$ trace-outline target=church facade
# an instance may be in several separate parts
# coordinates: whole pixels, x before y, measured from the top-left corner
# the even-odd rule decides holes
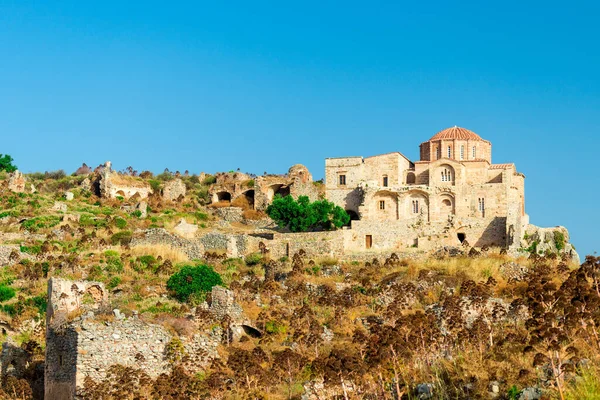
[[[325,178],[326,198],[348,211],[352,217],[351,226],[344,234],[344,248],[351,251],[372,250],[401,250],[413,247],[429,249],[445,245],[456,246],[465,242],[474,247],[492,246],[513,249],[518,248],[529,218],[525,212],[524,184],[525,178],[512,163],[492,164],[492,144],[470,130],[455,126],[441,131],[420,145],[420,160],[414,162],[397,152],[368,157],[326,158]]]

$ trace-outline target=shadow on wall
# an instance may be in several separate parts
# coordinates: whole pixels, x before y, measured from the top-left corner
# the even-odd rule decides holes
[[[476,243],[471,245],[480,248],[484,246],[499,247],[505,248],[507,242],[506,237],[506,227],[507,217],[494,217],[482,233]]]
[[[47,339],[48,346],[46,350],[46,354],[45,367],[46,371],[45,390],[45,400],[71,400],[76,396],[77,350],[78,334],[74,327],[70,325],[64,326],[59,326],[52,324],[55,326],[48,326]]]

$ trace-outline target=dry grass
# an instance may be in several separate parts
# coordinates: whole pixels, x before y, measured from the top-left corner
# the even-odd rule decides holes
[[[219,201],[221,202],[212,203],[206,207],[215,208],[219,208],[232,207],[232,206],[231,202],[227,201]]]
[[[189,261],[189,257],[182,251],[167,245],[161,244],[157,244],[155,245],[139,245],[133,246],[130,250],[131,255],[136,257],[138,256],[151,255],[156,258],[160,256],[164,259],[168,259],[175,263],[184,262]]]

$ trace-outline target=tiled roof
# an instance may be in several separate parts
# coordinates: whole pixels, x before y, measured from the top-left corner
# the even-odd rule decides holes
[[[446,139],[476,140],[484,141],[481,137],[475,133],[467,129],[457,126],[453,126],[455,127],[448,128],[441,131],[434,135],[430,140],[430,141]]]
[[[513,168],[515,167],[513,163],[507,163],[503,164],[496,164],[490,165],[490,169],[504,169]]]

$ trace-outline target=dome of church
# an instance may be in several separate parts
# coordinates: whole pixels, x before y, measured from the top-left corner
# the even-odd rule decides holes
[[[481,137],[475,133],[467,129],[458,126],[454,126],[443,130],[434,135],[429,141],[444,140],[451,140],[455,139],[464,140],[475,140],[484,141]]]

